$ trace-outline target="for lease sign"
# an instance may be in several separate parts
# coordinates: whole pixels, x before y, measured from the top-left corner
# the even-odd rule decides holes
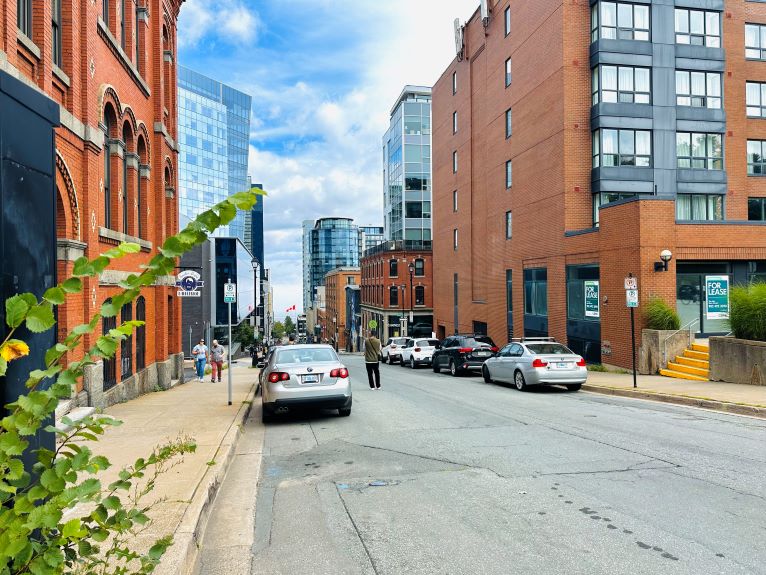
[[[706,319],[729,319],[729,276],[706,276]]]

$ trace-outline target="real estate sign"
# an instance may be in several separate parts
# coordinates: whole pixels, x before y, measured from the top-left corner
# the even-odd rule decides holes
[[[729,319],[729,276],[706,276],[705,280],[706,288],[706,319]]]
[[[585,317],[598,318],[600,317],[599,288],[599,280],[591,280],[589,281],[584,281],[584,295]]]

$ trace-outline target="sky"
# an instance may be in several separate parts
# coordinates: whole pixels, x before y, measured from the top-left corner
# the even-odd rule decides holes
[[[275,317],[282,318],[289,306],[302,307],[302,220],[333,216],[352,217],[358,225],[383,225],[382,137],[388,127],[389,113],[405,84],[432,86],[455,56],[453,20],[467,21],[478,6],[479,0],[187,0],[182,6],[178,29],[179,63],[253,96],[248,174],[269,193],[265,200],[265,265],[271,269]]]

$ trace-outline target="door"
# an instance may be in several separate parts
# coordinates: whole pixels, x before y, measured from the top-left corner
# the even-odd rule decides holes
[[[679,263],[679,268],[683,269],[677,275],[677,309],[680,319],[681,327],[686,328],[691,325],[695,332],[695,337],[707,337],[711,335],[725,335],[731,331],[729,320],[724,318],[713,309],[719,298],[715,294],[708,298],[708,289],[714,290],[714,282],[712,278],[719,277],[728,278],[728,288],[732,286],[733,278],[728,263],[709,263],[697,264]]]
[[[518,367],[518,363],[523,355],[524,349],[520,344],[513,344],[510,349],[509,354],[507,366],[509,381],[512,381],[517,367]]]
[[[512,377],[512,373],[509,369],[509,364],[511,363],[510,354],[511,344],[501,349],[497,355],[497,359],[491,363],[493,370],[492,377],[504,381],[510,381]]]

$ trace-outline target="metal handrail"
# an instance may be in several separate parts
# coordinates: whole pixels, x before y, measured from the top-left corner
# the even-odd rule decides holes
[[[663,341],[663,364],[667,365],[667,341],[675,335],[683,331],[688,329],[689,333],[689,346],[691,346],[693,342],[692,327],[700,322],[700,318],[696,318],[687,324],[666,337]]]

